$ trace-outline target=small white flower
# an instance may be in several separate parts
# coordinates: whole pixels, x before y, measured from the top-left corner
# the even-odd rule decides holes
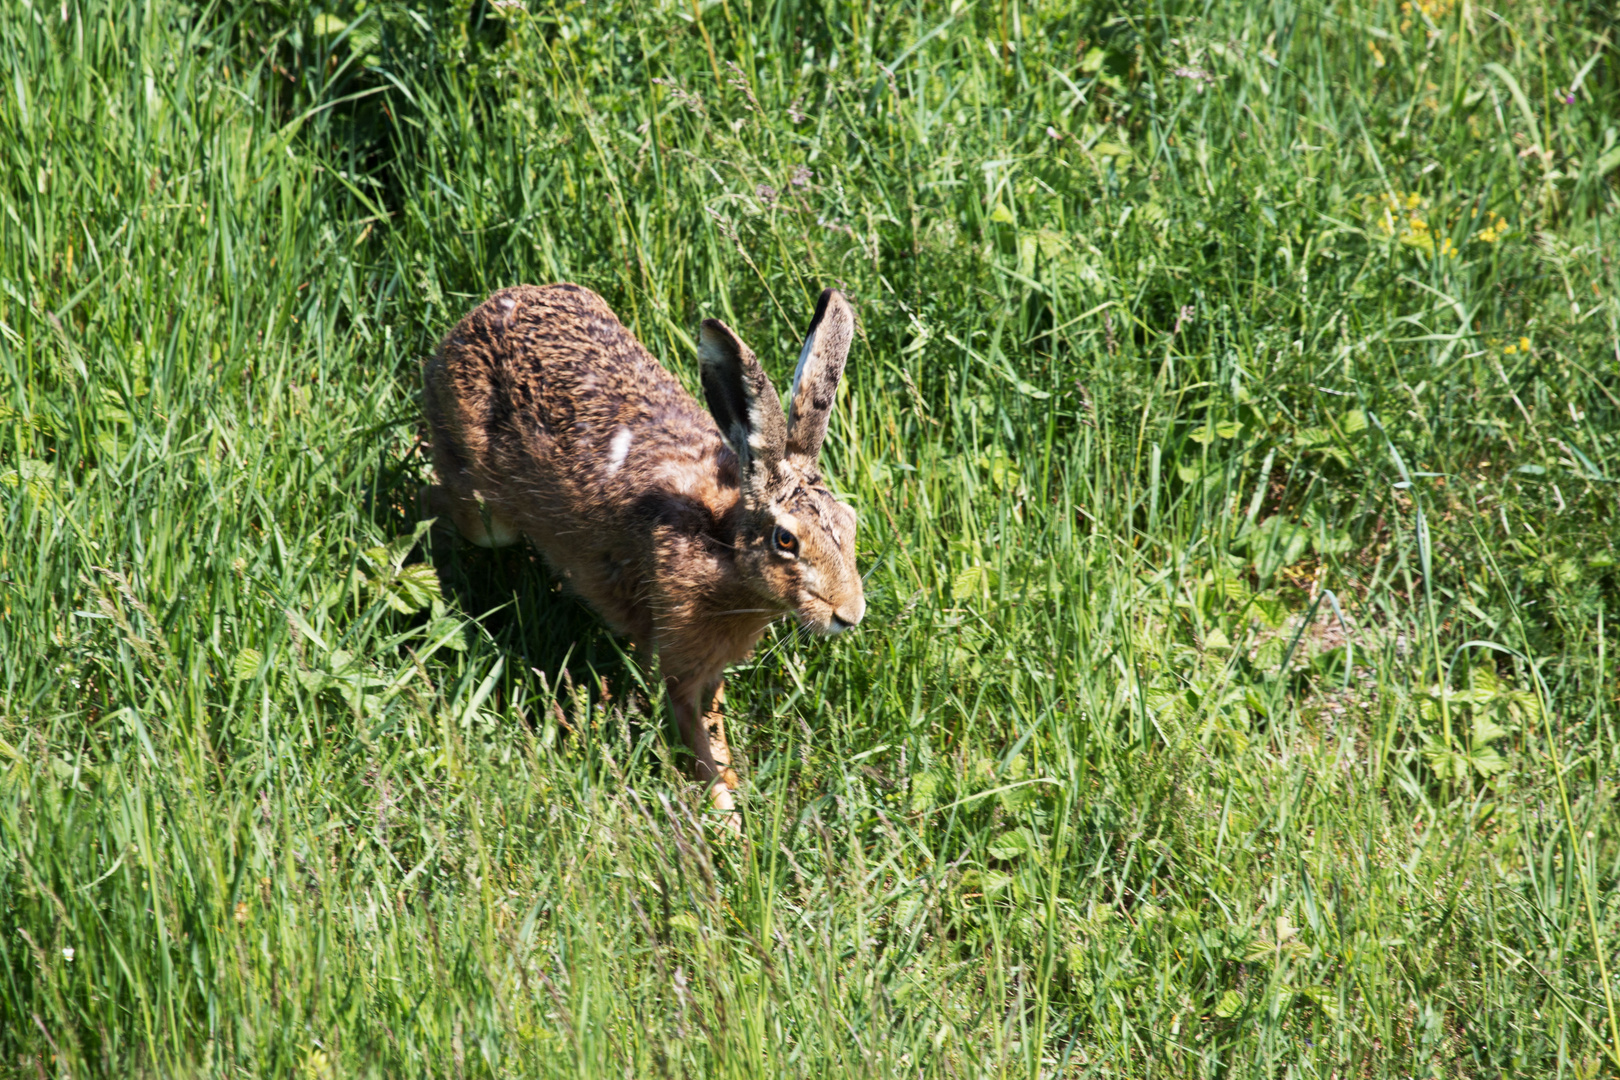
[[[65,961],[70,963],[74,960],[75,950],[73,947],[64,947],[62,950],[62,954]]]

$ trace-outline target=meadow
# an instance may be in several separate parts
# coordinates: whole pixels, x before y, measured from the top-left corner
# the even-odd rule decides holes
[[[1620,1074],[1620,640],[1620,26],[1607,2],[838,0],[277,0],[269,4],[5,0],[0,35],[0,1074],[21,1076],[1592,1077]],[[730,733],[746,778],[740,839],[708,822],[655,687],[528,551],[447,544],[420,524],[419,364],[462,313],[499,286],[557,279],[590,285],[690,388],[699,318],[725,318],[784,386],[819,289],[847,289],[862,321],[822,461],[859,514],[867,620],[834,641],[779,626],[727,682]]]

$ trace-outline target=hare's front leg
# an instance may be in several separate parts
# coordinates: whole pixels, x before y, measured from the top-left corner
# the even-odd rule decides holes
[[[720,710],[723,703],[722,683],[718,680],[711,682],[672,680],[673,702],[678,727],[682,738],[696,759],[695,774],[697,779],[709,785],[709,794],[713,808],[730,813],[736,809],[731,792],[741,783],[731,765],[731,754],[725,738],[723,717]],[[737,828],[734,816],[731,824]]]
[[[509,546],[521,539],[520,533],[504,520],[495,515],[488,506],[472,498],[467,498],[445,485],[426,485],[421,489],[420,498],[430,516],[449,520],[466,540],[481,547],[494,548]]]

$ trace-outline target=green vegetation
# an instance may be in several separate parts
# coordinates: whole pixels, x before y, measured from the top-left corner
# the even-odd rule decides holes
[[[1620,837],[1615,810],[1620,762],[1620,269],[1620,47],[1609,3],[1095,3],[708,0],[583,4],[288,0],[272,5],[9,0],[0,36],[0,1073],[33,1076],[1611,1076],[1620,1070]],[[562,278],[593,286],[689,385],[696,319],[718,312],[785,378],[819,287],[841,282],[863,318],[825,461],[859,511],[871,613],[859,632],[819,642],[782,627],[728,685],[732,734],[748,766],[744,839],[714,830],[623,650],[523,552],[424,547],[418,525],[417,364],[459,315],[496,286]]]

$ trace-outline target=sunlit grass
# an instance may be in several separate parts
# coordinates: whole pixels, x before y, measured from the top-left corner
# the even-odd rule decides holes
[[[19,6],[0,22],[0,605],[0,1068],[28,1075],[1570,1075],[1615,1071],[1616,777],[1620,311],[1613,235],[1620,91],[1605,8],[1453,5],[859,5],[546,5]],[[623,650],[524,553],[423,544],[416,369],[447,326],[496,286],[564,278],[595,287],[689,386],[699,317],[725,317],[784,383],[817,290],[840,283],[863,321],[824,458],[832,481],[859,509],[870,613],[859,631],[827,643],[781,629],[727,684],[732,736],[745,762],[745,841],[719,840]]]

